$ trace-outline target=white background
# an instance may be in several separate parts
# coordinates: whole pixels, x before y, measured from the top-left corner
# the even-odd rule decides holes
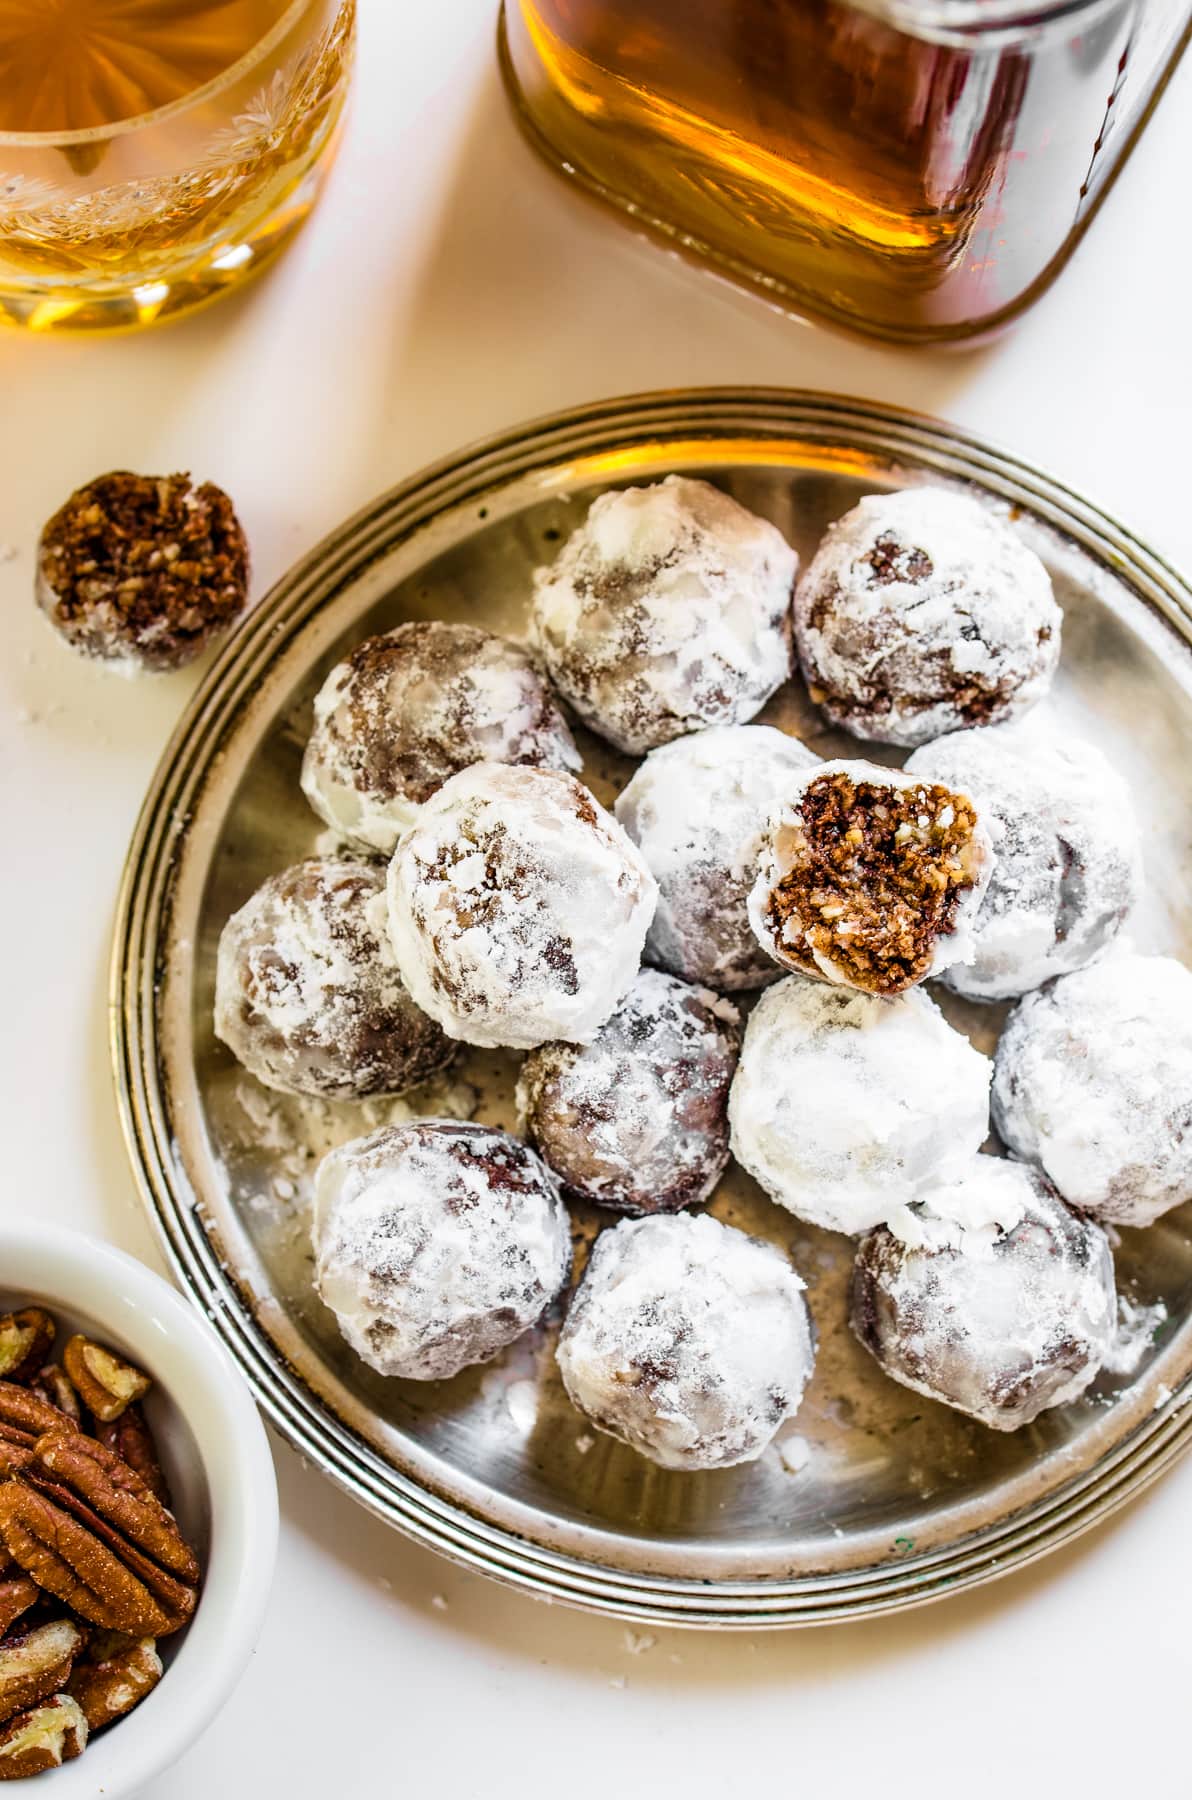
[[[828,387],[936,412],[985,433],[1085,490],[1183,566],[1192,564],[1188,337],[1192,264],[1185,191],[1192,154],[1192,64],[1178,78],[1077,260],[1009,340],[976,353],[889,352],[795,323],[649,247],[571,193],[531,158],[507,118],[492,58],[493,0],[364,0],[359,78],[348,138],[320,211],[283,264],[258,287],[189,323],[138,338],[66,343],[0,336],[0,728],[3,986],[0,1207],[88,1227],[156,1264],[118,1134],[105,1045],[106,962],[118,873],[140,798],[194,675],[126,683],[80,662],[53,640],[31,605],[32,549],[41,522],[77,484],[112,466],[191,471],[229,488],[252,536],[258,592],[350,510],[426,461],[496,428],[578,401],[660,385],[754,382]],[[1072,1550],[966,1598],[866,1626],[727,1638],[667,1631],[635,1655],[621,1626],[527,1601],[439,1561],[371,1520],[278,1444],[284,1536],[272,1608],[255,1660],[225,1714],[176,1769],[148,1790],[154,1800],[274,1793],[501,1799],[555,1789],[576,1800],[656,1793],[708,1800],[765,1780],[804,1794],[871,1790],[889,1800],[1128,1791],[1135,1781],[1185,1792],[1191,1464]]]

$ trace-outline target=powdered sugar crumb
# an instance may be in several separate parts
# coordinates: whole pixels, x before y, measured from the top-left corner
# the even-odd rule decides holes
[[[810,1464],[812,1454],[812,1446],[806,1438],[800,1435],[793,1435],[780,1440],[777,1445],[779,1457],[785,1470],[792,1475],[798,1474]]]
[[[1168,1309],[1163,1299],[1149,1305],[1133,1301],[1126,1295],[1119,1293],[1117,1330],[1102,1366],[1113,1374],[1130,1375],[1137,1371],[1159,1328],[1168,1319]]]
[[[516,1427],[524,1435],[530,1435],[537,1421],[538,1409],[538,1388],[533,1380],[523,1379],[512,1383],[505,1389],[505,1403]]]

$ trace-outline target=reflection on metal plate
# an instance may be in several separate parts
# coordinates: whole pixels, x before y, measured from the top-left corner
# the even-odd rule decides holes
[[[1192,596],[1171,569],[1094,508],[1035,471],[937,422],[816,394],[714,390],[598,404],[493,440],[415,477],[359,514],[282,579],[224,651],[182,721],[152,785],[130,854],[113,962],[114,1055],[125,1128],[142,1189],[185,1290],[211,1317],[273,1420],[301,1452],[379,1515],[457,1560],[534,1592],[634,1619],[725,1626],[806,1623],[890,1611],[990,1578],[1072,1537],[1154,1477],[1184,1445],[1192,1415],[1192,1208],[1120,1241],[1118,1282],[1133,1308],[1140,1351],[1134,1366],[1102,1376],[1082,1400],[1011,1436],[994,1433],[887,1381],[844,1327],[849,1242],[797,1223],[734,1171],[713,1199],[716,1215],[788,1247],[807,1282],[821,1342],[818,1371],[798,1416],[757,1464],[699,1476],[667,1474],[586,1425],[564,1397],[552,1355],[556,1317],[494,1364],[438,1386],[382,1380],[359,1365],[312,1291],[307,1215],[311,1174],[321,1148],[414,1109],[469,1114],[513,1126],[514,1057],[471,1052],[434,1090],[402,1101],[330,1106],[270,1094],[236,1066],[210,1029],[215,951],[221,924],[267,874],[316,848],[319,827],[297,788],[313,693],[330,666],[362,637],[410,617],[469,619],[514,635],[523,627],[530,578],[603,486],[655,479],[673,468],[708,477],[773,520],[807,556],[825,525],[867,491],[929,480],[971,485],[989,504],[1008,509],[1051,567],[1066,614],[1064,666],[1049,710],[1058,728],[1095,737],[1131,781],[1142,825],[1151,891],[1134,933],[1139,946],[1192,956],[1192,928],[1180,903],[1189,881],[1192,811],[1185,748],[1192,730]],[[797,685],[763,714],[830,754],[848,753],[849,740],[825,730]],[[587,779],[608,800],[631,765],[587,737]],[[953,1020],[990,1049],[1001,1012],[941,998]],[[576,1218],[580,1243],[598,1227],[594,1216]]]

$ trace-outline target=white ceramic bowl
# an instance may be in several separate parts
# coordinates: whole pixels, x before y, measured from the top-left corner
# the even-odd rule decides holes
[[[254,1647],[264,1616],[276,1557],[278,1518],[276,1482],[266,1436],[248,1389],[214,1335],[161,1278],[128,1256],[96,1240],[56,1228],[0,1222],[0,1312],[24,1303],[40,1303],[58,1319],[59,1347],[72,1330],[82,1330],[115,1348],[153,1376],[155,1384],[146,1404],[183,1531],[197,1548],[204,1571],[199,1604],[187,1629],[161,1642],[165,1678],[135,1711],[92,1741],[80,1757],[12,1789],[52,1800],[120,1800],[169,1766],[206,1728],[229,1696]]]

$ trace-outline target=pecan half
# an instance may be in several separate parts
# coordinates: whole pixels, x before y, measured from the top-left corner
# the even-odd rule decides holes
[[[118,1418],[130,1403],[143,1397],[151,1385],[150,1377],[102,1346],[80,1335],[75,1335],[66,1344],[62,1353],[63,1364],[83,1403],[97,1420],[106,1423]]]
[[[66,1372],[58,1364],[47,1364],[39,1372],[31,1385],[31,1391],[69,1417],[77,1425],[81,1426],[82,1412],[78,1396]]]
[[[97,1423],[94,1434],[97,1440],[118,1456],[137,1473],[160,1502],[168,1508],[171,1504],[170,1490],[158,1455],[155,1440],[139,1403],[133,1401],[117,1420],[106,1423]]]
[[[43,1704],[10,1720],[0,1731],[0,1780],[20,1779],[42,1773],[80,1755],[87,1744],[88,1729],[85,1717],[77,1702],[68,1694],[59,1694]]]
[[[99,1633],[75,1667],[67,1689],[79,1703],[91,1732],[99,1731],[137,1706],[157,1684],[164,1671],[153,1639],[134,1639],[118,1633]]]
[[[85,1641],[83,1631],[70,1619],[61,1619],[11,1636],[0,1642],[0,1720],[5,1720],[64,1688],[70,1676],[74,1659]]]
[[[0,1475],[13,1474],[25,1466],[38,1439],[49,1432],[73,1432],[77,1429],[74,1420],[28,1388],[0,1380]]]
[[[0,1637],[8,1632],[12,1625],[38,1601],[41,1591],[33,1580],[21,1572],[14,1576],[0,1578]]]
[[[50,1435],[38,1441],[33,1457],[21,1473],[0,1486],[0,1535],[10,1554],[38,1584],[94,1624],[138,1637],[160,1637],[178,1629],[192,1616],[197,1599],[198,1563],[170,1514],[131,1468],[104,1446],[78,1433]]]
[[[41,1308],[28,1308],[16,1313],[0,1316],[0,1378],[17,1383],[29,1381],[43,1365],[56,1336],[56,1326],[51,1316]]]

